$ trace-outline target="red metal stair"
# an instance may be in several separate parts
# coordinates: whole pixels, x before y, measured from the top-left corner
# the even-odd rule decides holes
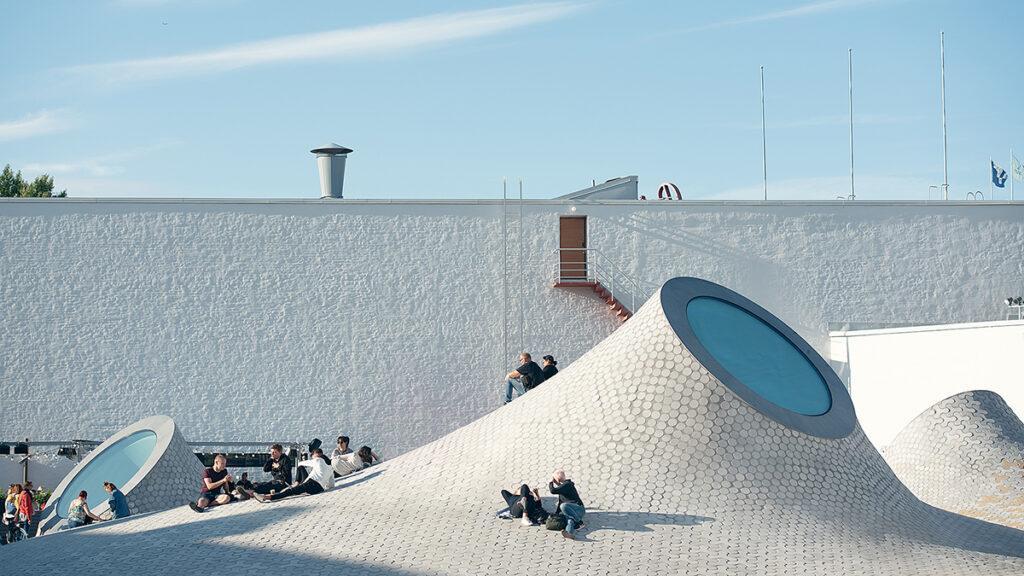
[[[601,298],[605,301],[609,308],[618,318],[624,322],[633,316],[632,312],[621,302],[617,299],[599,282],[582,280],[580,281],[558,281],[553,284],[554,287],[563,288],[590,288]]]

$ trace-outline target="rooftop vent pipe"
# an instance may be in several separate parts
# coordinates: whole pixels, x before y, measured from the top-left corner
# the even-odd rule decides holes
[[[332,143],[326,145],[310,150],[316,157],[320,181],[321,198],[343,198],[343,191],[345,168],[347,154],[354,150]]]

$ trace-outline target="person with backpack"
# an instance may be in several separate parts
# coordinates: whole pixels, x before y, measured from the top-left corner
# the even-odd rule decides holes
[[[549,491],[558,496],[558,504],[555,511],[565,516],[566,522],[565,528],[562,532],[563,537],[570,539],[575,539],[576,531],[583,526],[583,518],[585,514],[585,507],[572,480],[567,478],[563,470],[556,470],[549,484]]]
[[[549,514],[543,507],[541,498],[537,489],[531,490],[527,484],[522,484],[516,489],[515,484],[511,487],[517,491],[515,493],[503,489],[500,493],[509,510],[509,515],[513,518],[522,518],[522,525],[536,525],[546,522]]]
[[[518,368],[510,372],[506,376],[506,380],[505,403],[507,404],[512,401],[513,389],[517,392],[520,397],[528,391],[540,385],[544,380],[544,375],[540,368],[532,359],[531,355],[527,352],[523,352],[518,356],[521,364]]]

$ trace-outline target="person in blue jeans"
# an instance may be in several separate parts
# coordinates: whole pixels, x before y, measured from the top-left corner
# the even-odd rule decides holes
[[[128,517],[130,513],[126,497],[113,483],[106,481],[103,484],[103,488],[110,496],[107,501],[108,507],[111,513],[111,519],[115,519]]]
[[[513,391],[517,392],[520,397],[528,391],[536,387],[544,381],[544,374],[538,365],[532,361],[531,355],[527,352],[522,352],[519,356],[520,366],[506,375],[505,403],[507,404],[512,401],[512,397]]]
[[[555,510],[566,516],[566,528],[562,532],[563,537],[570,539],[575,539],[577,530],[583,527],[583,520],[585,513],[585,507],[572,480],[567,478],[563,470],[556,470],[549,485],[549,491],[558,496],[558,504]]]

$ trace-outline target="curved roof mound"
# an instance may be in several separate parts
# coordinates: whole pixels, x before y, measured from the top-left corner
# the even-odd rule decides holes
[[[5,561],[47,573],[100,574],[134,572],[206,575],[211,560],[239,571],[401,575],[410,574],[673,574],[1019,574],[1024,572],[1024,532],[943,511],[918,501],[897,479],[857,425],[844,390],[829,389],[830,407],[798,413],[788,411],[786,369],[759,348],[766,337],[777,350],[786,340],[817,370],[829,370],[819,356],[774,317],[725,288],[694,279],[672,279],[617,331],[550,380],[515,401],[434,442],[345,479],[331,492],[268,504],[242,502],[196,514],[186,507],[42,538],[5,549]],[[495,518],[503,504],[497,491],[522,482],[544,487],[555,469],[563,469],[575,481],[588,510],[580,542],[567,541],[553,532]],[[715,298],[744,311],[742,349],[728,351],[728,334],[705,328],[685,334],[690,299]],[[746,350],[771,374],[757,383],[743,380]],[[775,401],[759,393],[780,386]],[[103,550],[103,562],[82,562]],[[836,376],[824,373],[821,385],[829,386]]]
[[[962,514],[1017,528],[1024,528],[1024,474],[1021,469],[1024,464],[1024,425],[999,394],[985,390],[975,390],[958,394],[940,401],[919,415],[904,428],[884,451],[884,455],[894,472],[918,497],[932,505]]]

